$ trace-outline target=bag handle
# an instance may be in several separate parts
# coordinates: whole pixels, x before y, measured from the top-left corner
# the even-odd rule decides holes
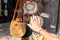
[[[17,0],[16,5],[14,12],[14,14],[12,20],[16,19],[15,18],[16,12],[18,5],[18,0]]]
[[[17,0],[15,10],[14,9],[14,14],[12,20],[14,20],[16,15],[16,11],[18,10],[18,14],[17,15],[21,12],[19,11],[23,12],[22,11],[21,9],[23,8],[22,4],[23,5],[22,1],[23,3],[23,0]],[[17,10],[17,8],[18,8],[18,9]]]

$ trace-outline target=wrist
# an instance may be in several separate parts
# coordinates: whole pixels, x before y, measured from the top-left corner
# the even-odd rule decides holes
[[[38,32],[39,33],[44,29],[42,28],[40,28]]]

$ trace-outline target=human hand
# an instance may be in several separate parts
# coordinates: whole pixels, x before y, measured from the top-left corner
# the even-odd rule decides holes
[[[40,17],[32,15],[34,16],[30,17],[30,24],[26,24],[34,31],[39,32],[40,31],[40,27],[41,29],[43,24],[43,19]]]

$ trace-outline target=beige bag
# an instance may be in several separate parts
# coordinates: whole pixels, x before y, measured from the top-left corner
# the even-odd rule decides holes
[[[13,19],[12,20],[10,24],[10,35],[14,37],[20,37],[24,36],[25,32],[26,34],[26,29],[24,24],[22,23],[20,18],[15,18],[17,8],[18,4],[18,2],[17,0],[16,7],[14,13]],[[15,20],[14,21],[14,19],[15,19]]]
[[[26,29],[24,25],[25,24],[23,24],[16,20],[19,20],[17,19],[12,21],[11,20],[10,29],[10,35],[14,36],[15,37],[20,37],[24,36],[25,32],[26,34]]]

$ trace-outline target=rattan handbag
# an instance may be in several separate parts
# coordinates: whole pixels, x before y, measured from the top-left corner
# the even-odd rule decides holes
[[[10,35],[14,37],[20,37],[24,36],[25,32],[26,34],[26,29],[24,24],[22,22],[22,18],[20,14],[21,14],[21,12],[19,8],[20,13],[19,11],[17,14],[17,18],[16,16],[16,12],[18,5],[18,1],[17,1],[15,10],[14,11],[13,19],[12,20],[10,24]]]

